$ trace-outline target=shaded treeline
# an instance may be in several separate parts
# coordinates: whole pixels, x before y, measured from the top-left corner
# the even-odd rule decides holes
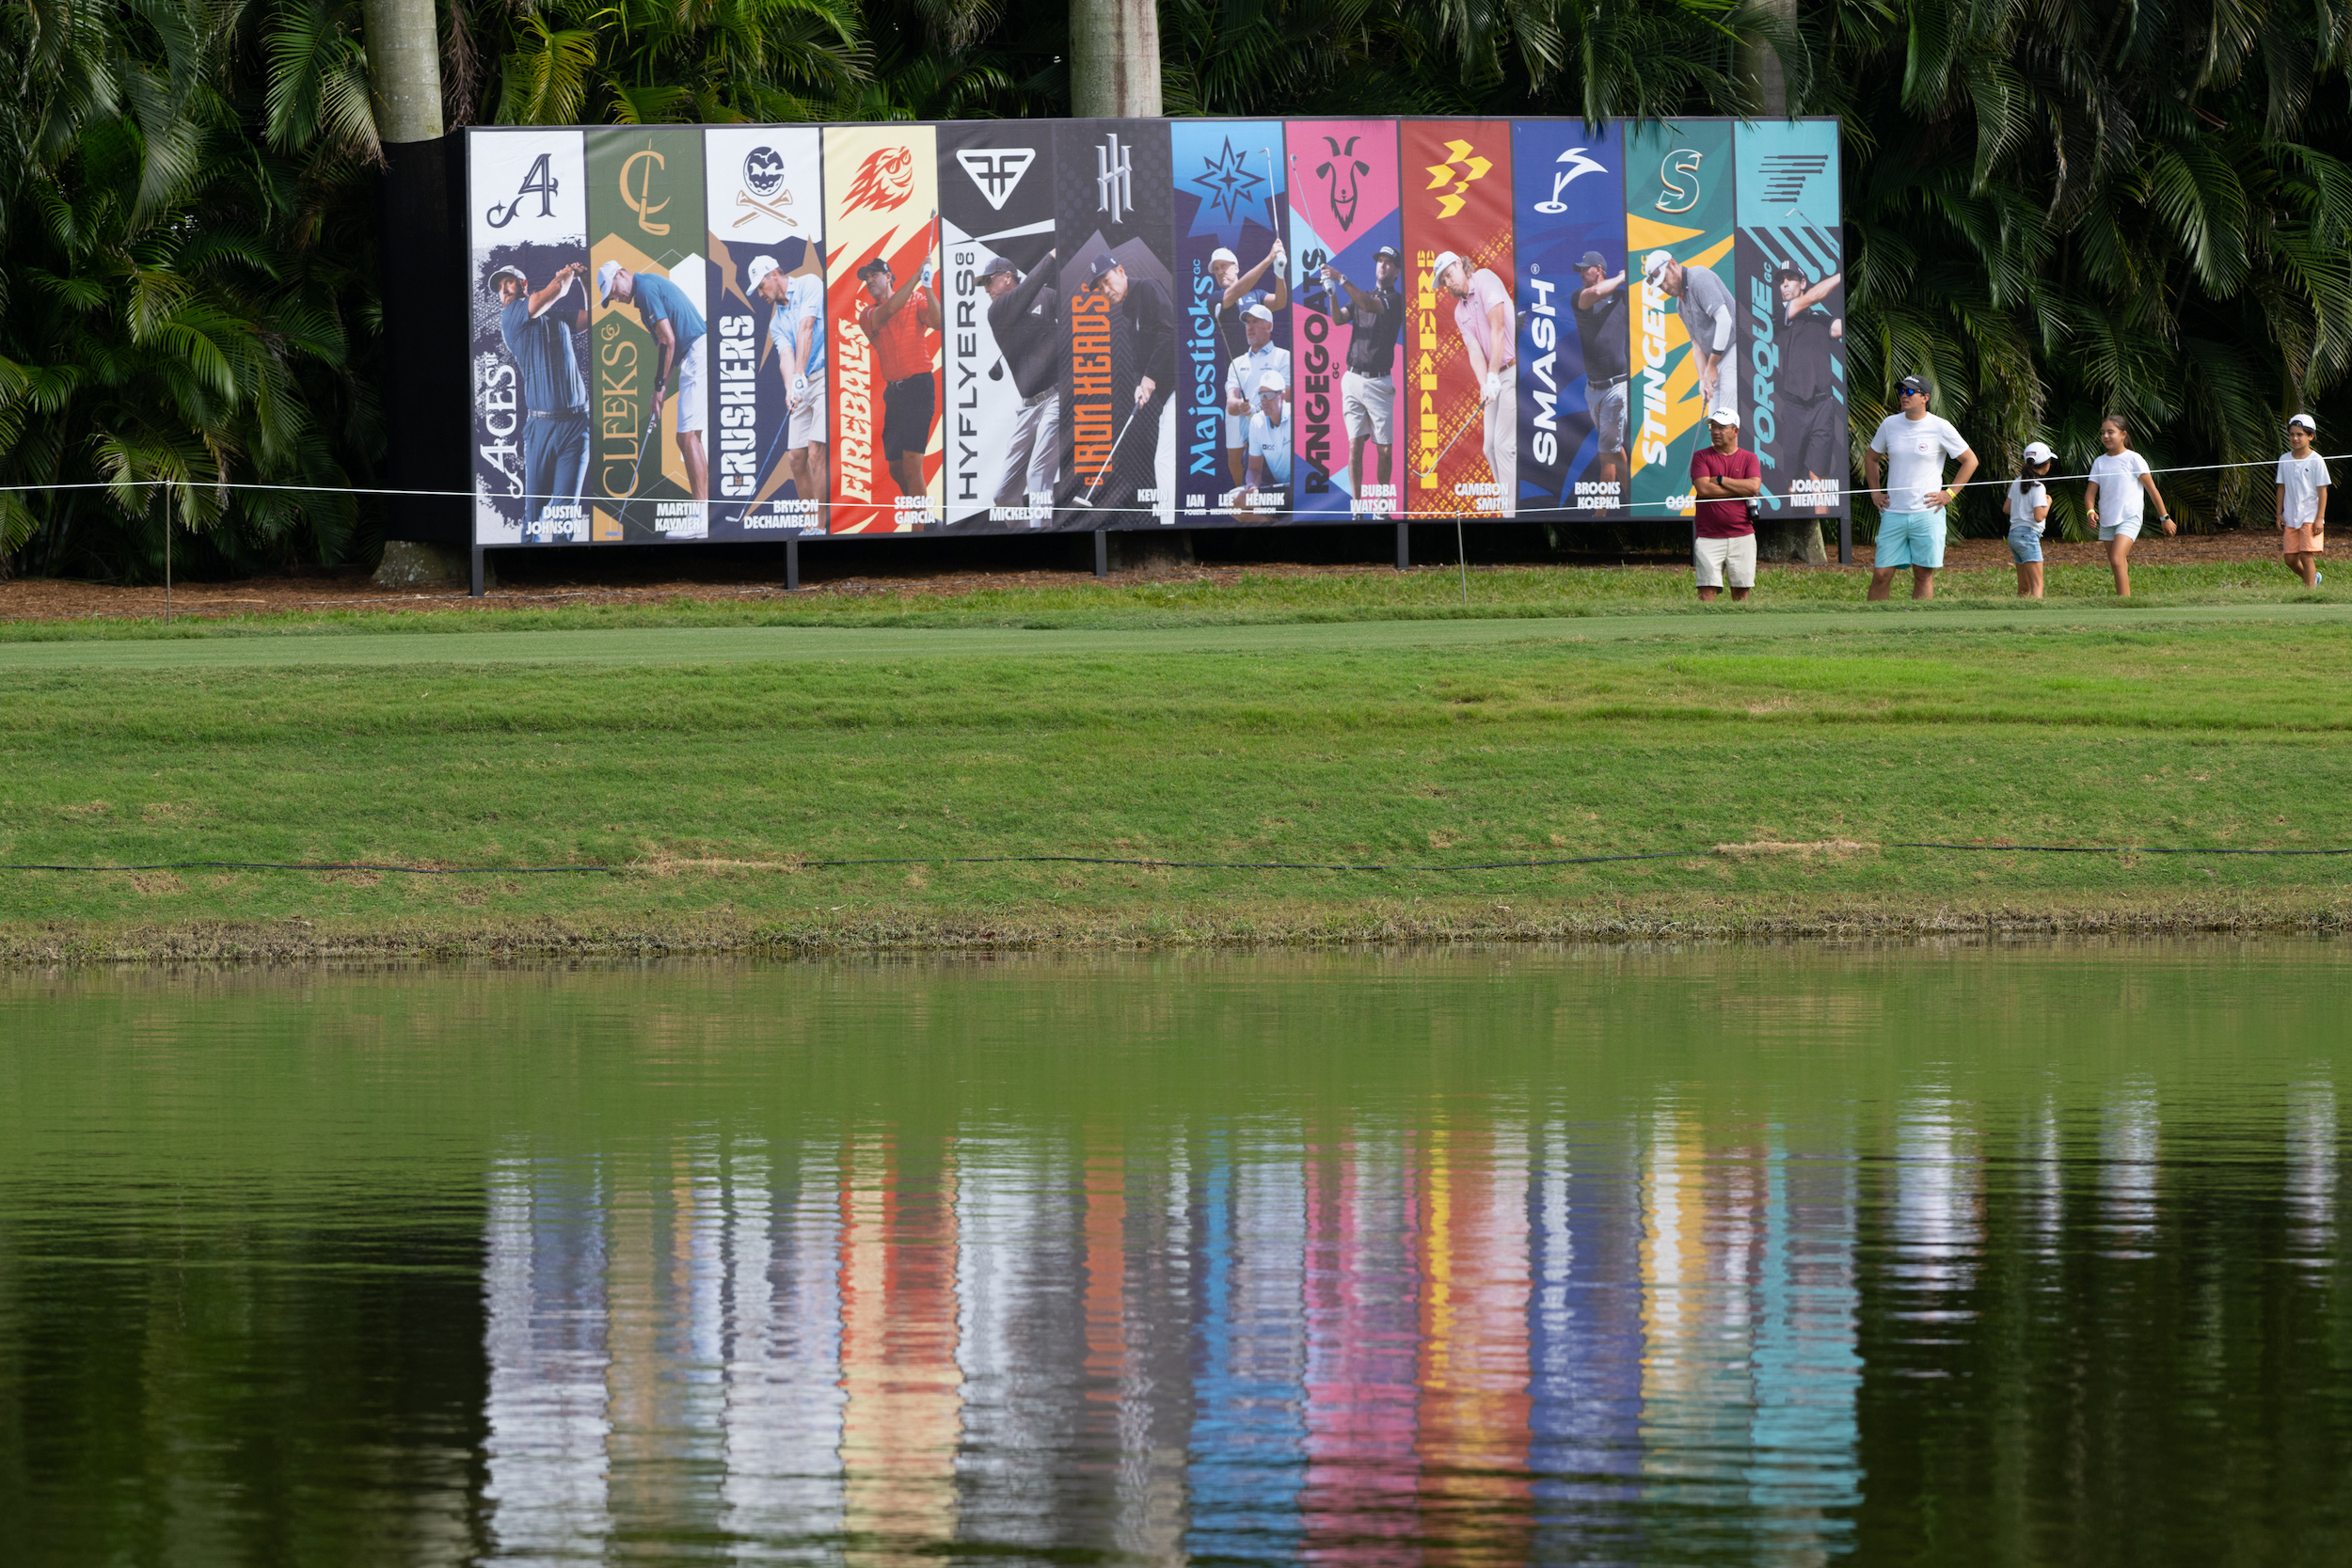
[[[1866,439],[1897,377],[1922,371],[1994,473],[2039,434],[2080,472],[2106,410],[2133,416],[2137,444],[2158,467],[2267,463],[2285,411],[2323,405],[2352,351],[2352,0],[2096,6],[2071,1],[1801,0],[1794,12],[1755,0],[1168,0],[1161,12],[1171,113],[1751,113],[1758,105],[1742,50],[1778,53],[1792,111],[1844,116],[1853,427]],[[367,109],[360,6],[350,0],[4,0],[0,52],[12,84],[0,103],[0,484],[77,483],[112,488],[0,495],[0,561],[18,570],[134,579],[159,569],[167,514],[192,531],[191,569],[347,561],[373,551],[373,508],[320,492],[223,492],[221,481],[325,486],[369,481],[382,461],[372,181],[378,154]],[[961,0],[440,0],[447,120],[458,124],[1047,116],[1067,112],[1067,8]],[[2269,471],[2257,467],[2175,476],[2166,493],[2192,527],[2269,524]],[[1962,503],[1972,532],[1994,529],[1994,497]],[[2058,513],[2079,523],[2079,487],[2066,487]],[[161,496],[129,481],[182,482]]]

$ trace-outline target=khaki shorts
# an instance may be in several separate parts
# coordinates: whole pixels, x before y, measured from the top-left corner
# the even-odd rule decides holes
[[[1395,394],[1393,377],[1371,377],[1347,370],[1342,376],[1343,419],[1351,440],[1366,437],[1384,448],[1391,445]]]
[[[2316,527],[2303,528],[2285,528],[2281,530],[2282,554],[2313,553],[2325,553],[2325,531]]]
[[[1704,588],[1724,588],[1746,589],[1754,587],[1757,543],[1753,533],[1728,539],[1694,537],[1692,552],[1697,586]]]

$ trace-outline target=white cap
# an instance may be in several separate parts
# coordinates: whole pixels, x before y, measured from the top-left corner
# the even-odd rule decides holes
[[[773,257],[763,254],[754,258],[746,266],[746,281],[747,291],[756,291],[767,276],[780,269],[780,262]]]
[[[1238,264],[1238,258],[1231,248],[1219,247],[1213,251],[1209,259],[1209,263],[1212,267],[1220,261]]]
[[[1431,287],[1435,289],[1439,285],[1445,273],[1462,260],[1455,252],[1448,250],[1439,253],[1432,264],[1430,275]]]
[[[623,270],[620,262],[615,260],[608,260],[597,268],[596,277],[601,305],[611,304],[612,281],[615,276]]]
[[[1252,303],[1243,313],[1247,316],[1272,324],[1275,319],[1271,310],[1263,302]]]
[[[2038,463],[2054,460],[2055,451],[2046,444],[2038,440],[2028,443],[2024,449],[2023,457],[2026,462]]]
[[[1675,261],[1668,250],[1655,248],[1644,259],[1643,273],[1645,281],[1653,285],[1657,283],[1666,268]]]
[[[519,267],[509,264],[499,267],[488,277],[485,285],[489,291],[495,293],[499,281],[501,277],[510,276],[528,288],[528,278]]]
[[[1286,383],[1279,372],[1268,371],[1258,377],[1257,391],[1260,395],[1269,392],[1280,392],[1286,390]]]
[[[2287,422],[2290,427],[2297,426],[2315,433],[2316,429],[2315,421],[2309,414],[2297,413],[2289,418]]]
[[[1738,428],[1741,422],[1735,409],[1725,406],[1719,406],[1710,412],[1708,420],[1711,424],[1727,426]]]

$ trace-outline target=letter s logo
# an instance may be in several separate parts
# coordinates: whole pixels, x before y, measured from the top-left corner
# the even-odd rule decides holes
[[[1702,155],[1697,150],[1682,149],[1670,152],[1661,162],[1660,176],[1664,190],[1655,204],[1659,212],[1677,214],[1689,212],[1694,207],[1701,194],[1699,170]],[[1677,176],[1688,176],[1688,190],[1684,185]]]

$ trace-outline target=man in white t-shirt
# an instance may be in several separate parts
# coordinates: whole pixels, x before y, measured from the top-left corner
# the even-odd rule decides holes
[[[2287,436],[2290,451],[2279,459],[2276,476],[2278,516],[2285,562],[2310,588],[2319,585],[2318,556],[2324,549],[2325,515],[2330,480],[2324,459],[2312,450],[2316,423],[2309,414],[2297,413],[2288,420]]]
[[[1278,372],[1267,371],[1259,375],[1257,386],[1258,409],[1248,417],[1246,428],[1247,457],[1243,494],[1237,498],[1238,509],[1261,515],[1284,509],[1292,468],[1293,428],[1285,417],[1288,398],[1286,379]]]
[[[1868,599],[1875,601],[1888,599],[1894,572],[1906,565],[1914,572],[1913,599],[1932,598],[1934,572],[1943,565],[1947,532],[1946,508],[1958,489],[1965,486],[1978,466],[1977,456],[1950,422],[1930,413],[1927,380],[1916,375],[1904,378],[1898,389],[1899,412],[1883,420],[1865,454],[1865,482],[1881,512]],[[1957,459],[1960,466],[1948,488],[1943,483],[1946,459]],[[1886,487],[1880,488],[1882,458],[1886,466]]]

